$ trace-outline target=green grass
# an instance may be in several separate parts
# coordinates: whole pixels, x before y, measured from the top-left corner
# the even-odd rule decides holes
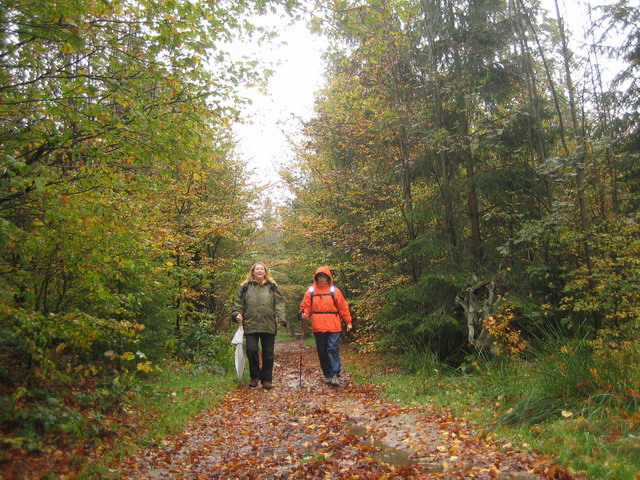
[[[164,436],[180,431],[186,424],[200,413],[215,406],[226,392],[233,388],[236,382],[235,373],[221,375],[185,367],[184,365],[172,363],[164,367],[162,372],[137,388],[125,407],[133,411],[138,418],[137,424],[147,428],[143,431],[133,431],[117,440],[99,460],[86,466],[78,477],[80,479],[100,479],[109,478],[109,465],[121,458],[132,455],[141,448],[157,445]],[[125,420],[127,415],[125,410]]]

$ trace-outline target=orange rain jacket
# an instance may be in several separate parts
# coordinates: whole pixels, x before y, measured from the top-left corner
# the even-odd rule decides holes
[[[307,318],[311,315],[311,324],[313,332],[342,332],[341,319],[348,325],[352,325],[352,319],[348,304],[339,288],[333,286],[333,279],[330,270],[327,266],[321,266],[316,271],[314,278],[319,273],[323,273],[329,276],[329,280],[328,284],[325,288],[320,289],[314,280],[313,286],[306,290],[299,311],[304,313]],[[334,289],[332,299],[331,288]]]

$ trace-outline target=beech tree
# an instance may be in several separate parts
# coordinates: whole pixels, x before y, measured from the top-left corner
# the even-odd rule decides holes
[[[230,270],[252,224],[247,212],[248,192],[241,162],[233,152],[230,128],[243,101],[237,90],[241,84],[261,84],[266,74],[257,61],[234,59],[223,46],[238,35],[252,35],[256,42],[270,34],[249,24],[247,15],[263,11],[270,2],[126,2],[11,2],[4,2],[1,14],[0,106],[3,120],[0,130],[0,243],[1,353],[3,363],[13,365],[6,383],[16,388],[24,381],[67,380],[73,364],[90,365],[106,351],[119,353],[132,346],[146,326],[161,329],[163,311],[180,299],[192,299],[206,292],[217,299],[205,322],[213,333],[220,326],[228,288],[217,273]],[[21,376],[25,368],[33,370],[33,376]]]

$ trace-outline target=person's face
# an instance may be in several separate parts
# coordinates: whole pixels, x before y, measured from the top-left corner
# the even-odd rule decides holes
[[[328,284],[329,278],[325,275],[318,275],[316,280],[319,286],[325,286]]]
[[[263,280],[266,276],[266,269],[263,265],[259,264],[254,267],[253,276],[255,280],[259,282]]]

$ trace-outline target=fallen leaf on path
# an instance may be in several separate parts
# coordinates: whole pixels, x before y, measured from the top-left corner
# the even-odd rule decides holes
[[[118,478],[181,478],[188,473],[191,478],[216,478],[306,479],[310,478],[369,479],[435,478],[470,479],[509,478],[517,472],[532,479],[556,478],[562,480],[571,478],[566,471],[546,463],[535,454],[514,451],[512,446],[478,433],[463,419],[456,418],[449,409],[436,409],[426,405],[400,406],[383,401],[374,386],[354,384],[348,374],[341,376],[341,388],[328,386],[321,375],[314,347],[304,346],[302,387],[299,381],[300,344],[280,341],[276,347],[276,367],[274,371],[274,391],[240,387],[229,393],[216,409],[203,413],[183,432],[166,438],[158,450],[150,449],[122,462],[117,470]]]

